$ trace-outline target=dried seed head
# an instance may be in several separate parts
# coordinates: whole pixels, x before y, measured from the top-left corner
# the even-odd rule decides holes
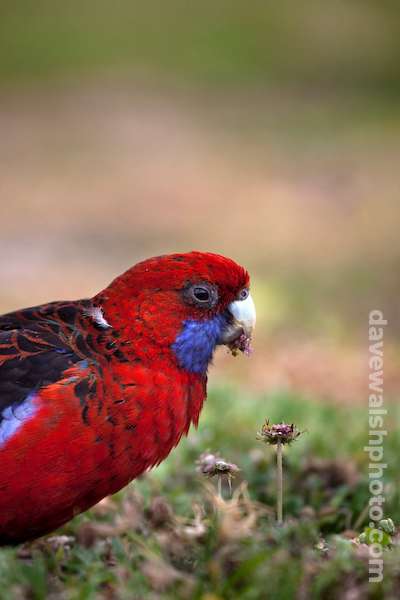
[[[240,337],[227,345],[228,349],[228,353],[230,352],[233,356],[237,356],[240,351],[249,356],[254,352],[250,346],[250,339],[244,333]]]
[[[235,464],[227,462],[219,456],[221,452],[219,452],[214,455],[207,453],[202,453],[196,463],[200,465],[196,470],[199,473],[203,474],[205,478],[213,478],[215,475],[227,477],[230,489],[231,489],[231,480],[235,477],[235,473],[240,470]]]
[[[297,441],[298,437],[303,433],[307,431],[307,428],[300,432],[294,425],[287,425],[283,422],[277,425],[269,425],[270,420],[268,419],[262,429],[262,433],[258,433],[258,440],[262,441],[271,445],[276,445],[279,438],[282,444],[286,444],[290,445],[292,442]]]

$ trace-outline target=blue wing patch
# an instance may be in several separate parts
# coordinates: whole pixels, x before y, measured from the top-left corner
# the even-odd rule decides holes
[[[21,426],[27,420],[35,413],[37,409],[34,405],[33,400],[36,394],[31,392],[23,402],[18,404],[16,403],[3,409],[0,414],[2,419],[0,423],[0,448]]]

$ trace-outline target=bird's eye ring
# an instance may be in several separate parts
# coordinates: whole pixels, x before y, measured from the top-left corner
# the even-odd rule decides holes
[[[218,302],[219,298],[219,295],[216,287],[205,282],[191,283],[189,282],[184,292],[185,300],[191,305],[197,306],[201,310],[208,310],[214,308]]]
[[[247,299],[249,295],[249,289],[245,288],[238,293],[237,300],[242,301]]]
[[[196,299],[200,302],[207,302],[210,298],[210,294],[208,290],[206,288],[202,287],[195,287],[193,290],[193,294]]]

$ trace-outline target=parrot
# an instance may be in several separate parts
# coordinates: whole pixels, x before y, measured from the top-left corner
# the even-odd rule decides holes
[[[205,398],[208,368],[216,348],[221,345],[250,354],[249,344],[256,319],[254,303],[250,294],[248,273],[232,260],[216,254],[195,251],[186,253],[159,256],[137,263],[91,299],[53,302],[0,315],[0,545],[15,545],[49,534],[106,497],[119,491],[134,479],[166,458],[192,424],[196,427]]]

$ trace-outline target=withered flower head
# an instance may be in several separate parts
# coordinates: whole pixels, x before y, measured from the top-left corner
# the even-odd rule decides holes
[[[227,345],[229,351],[233,356],[237,356],[240,351],[249,356],[252,354],[253,350],[250,346],[251,340],[244,333],[239,338],[232,342]]]
[[[196,462],[200,466],[196,469],[198,473],[203,474],[205,478],[211,478],[217,475],[220,477],[225,475],[228,480],[230,490],[231,488],[231,480],[235,477],[235,473],[240,470],[235,464],[227,462],[219,456],[221,452],[219,452],[214,455],[207,452],[201,454],[199,458]]]
[[[200,454],[199,459],[195,462],[199,465],[196,469],[196,473],[203,475],[208,471],[210,467],[212,467],[217,460],[220,460],[220,452],[213,454],[207,451]]]
[[[283,422],[277,425],[269,425],[270,420],[268,419],[262,429],[262,433],[258,433],[258,440],[262,441],[271,445],[276,445],[279,438],[282,444],[286,444],[290,445],[292,442],[297,441],[298,437],[303,433],[307,431],[307,428],[300,432],[294,425],[287,425]]]

